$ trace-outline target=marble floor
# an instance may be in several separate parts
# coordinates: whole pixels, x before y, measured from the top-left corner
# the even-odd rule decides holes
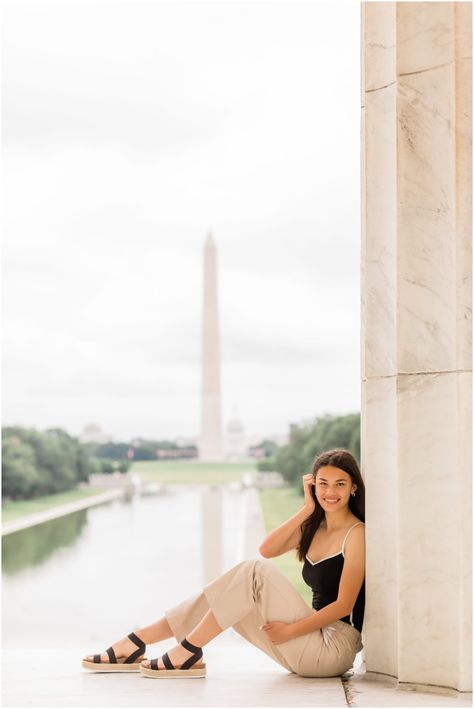
[[[276,707],[472,707],[471,697],[457,698],[425,693],[396,690],[388,684],[367,680],[356,671],[341,678],[303,678],[288,672],[233,631],[229,630],[210,644],[205,652],[207,678],[164,680],[149,679],[137,674],[96,674],[82,669],[80,662],[84,648],[53,649],[49,647],[41,651],[37,648],[33,651],[3,648],[3,707]],[[159,656],[169,645],[169,640],[150,647],[147,657]]]

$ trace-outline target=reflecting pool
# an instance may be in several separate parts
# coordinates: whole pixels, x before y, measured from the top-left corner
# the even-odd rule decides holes
[[[171,486],[163,493],[142,495],[138,493],[77,512],[6,536],[2,538],[3,566],[3,647],[83,647],[85,653],[100,652],[125,634],[160,617],[165,609],[200,590],[203,585],[238,561],[237,555],[242,532],[244,494],[227,486]]]

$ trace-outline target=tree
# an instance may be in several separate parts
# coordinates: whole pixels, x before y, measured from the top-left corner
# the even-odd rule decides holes
[[[91,453],[90,448],[82,444],[76,439],[60,428],[52,428],[42,432],[31,428],[13,427],[4,427],[2,431],[2,492],[5,497],[28,498],[72,489],[78,482],[87,480],[90,473],[98,470],[98,462]]]
[[[311,471],[314,458],[320,453],[329,449],[341,447],[350,451],[359,462],[360,456],[360,413],[355,413],[342,416],[324,415],[311,422],[302,425],[294,424],[290,425],[290,443],[279,448],[274,459],[273,469],[281,473],[286,480],[297,487],[303,496],[303,488],[301,482],[302,475]]]
[[[30,444],[24,442],[15,434],[4,436],[2,440],[2,497],[16,499],[30,497],[38,490],[40,480],[35,458],[34,450]]]
[[[101,472],[109,474],[110,473],[114,473],[115,471],[115,467],[113,463],[108,460],[104,459],[100,461],[101,468]]]
[[[264,440],[253,448],[259,448],[264,450],[265,458],[272,458],[276,453],[278,449],[278,445],[273,441],[268,439],[264,439]]]

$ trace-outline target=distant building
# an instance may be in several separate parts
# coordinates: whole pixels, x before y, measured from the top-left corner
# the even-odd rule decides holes
[[[238,418],[234,416],[228,423],[225,436],[225,458],[230,461],[246,460],[248,456],[247,447],[247,443],[242,421]]]
[[[113,438],[110,434],[106,434],[103,430],[99,425],[94,423],[89,423],[91,424],[86,425],[79,437],[79,441],[82,443],[94,443],[101,444],[109,442],[113,442]]]

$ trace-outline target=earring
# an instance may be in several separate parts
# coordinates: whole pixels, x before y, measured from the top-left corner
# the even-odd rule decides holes
[[[355,492],[352,492],[351,495],[354,496],[355,496]]]

